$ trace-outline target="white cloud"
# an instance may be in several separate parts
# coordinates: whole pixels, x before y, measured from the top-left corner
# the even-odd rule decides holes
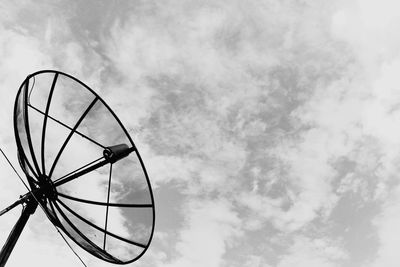
[[[396,186],[386,200],[381,214],[374,220],[374,223],[377,228],[379,237],[379,241],[380,245],[377,253],[377,257],[369,266],[387,266],[389,267],[398,265],[400,261],[400,257],[397,249],[400,244],[400,233],[397,226],[400,222],[400,209],[398,203],[400,195],[398,186]]]
[[[383,202],[381,214],[375,221],[380,245],[378,251],[377,259],[371,266],[396,266],[400,261],[395,252],[399,244],[396,232],[396,224],[400,218],[394,201],[398,198],[398,188],[390,185],[397,180],[399,154],[397,148],[399,144],[398,137],[400,130],[398,126],[399,116],[398,112],[400,85],[398,77],[399,61],[399,40],[396,33],[399,29],[399,23],[400,17],[396,11],[399,2],[393,1],[370,1],[357,1],[351,4],[346,4],[333,18],[332,28],[335,35],[345,41],[354,52],[363,69],[365,82],[364,97],[358,97],[362,102],[359,106],[362,111],[362,115],[357,121],[363,134],[371,136],[378,145],[373,157],[362,155],[356,160],[380,179],[376,183],[375,197]]]
[[[303,267],[309,266],[310,267],[325,267],[338,266],[338,264],[341,260],[346,259],[347,255],[341,247],[337,244],[324,239],[314,238],[310,238],[299,236],[294,239],[294,243],[289,249],[289,254],[281,258],[281,260],[277,266],[280,267],[298,266]]]
[[[178,252],[179,256],[171,262],[167,264],[163,263],[160,266],[221,266],[224,261],[223,257],[234,237],[238,237],[242,234],[241,227],[241,221],[237,214],[233,209],[232,204],[225,200],[219,198],[214,200],[194,200],[189,202],[184,208],[184,212],[187,212],[184,226],[180,233],[179,241],[175,245]]]
[[[1,117],[2,147],[16,160],[11,117],[14,93],[26,75],[38,69],[56,67],[75,75],[99,92],[116,112],[133,136],[141,152],[156,190],[162,191],[166,184],[172,184],[193,200],[183,206],[184,226],[178,225],[170,231],[178,234],[179,241],[174,240],[171,233],[155,239],[149,259],[143,258],[143,264],[153,261],[163,266],[166,261],[172,266],[214,266],[229,265],[228,251],[240,240],[252,243],[254,232],[273,229],[271,236],[295,240],[293,244],[277,249],[264,240],[253,245],[271,248],[280,259],[278,266],[335,266],[352,257],[327,233],[325,237],[311,238],[314,228],[324,231],[331,226],[331,212],[345,194],[361,195],[363,201],[383,201],[382,211],[375,223],[380,244],[376,266],[393,266],[400,261],[395,254],[399,241],[393,232],[399,219],[396,204],[399,195],[392,185],[397,183],[399,134],[399,39],[397,35],[399,22],[398,3],[393,0],[356,0],[325,3],[318,1],[265,2],[217,1],[210,2],[176,1],[107,7],[101,18],[110,23],[98,27],[97,38],[73,13],[69,3],[62,2],[56,7],[45,3],[37,7],[28,1],[21,6],[1,3],[0,49]],[[1,179],[8,190],[0,195],[1,204],[24,190],[17,181],[7,179],[14,174],[3,165]],[[47,249],[57,255],[57,246],[64,247],[56,236],[39,240],[34,260],[40,261],[39,256]],[[243,264],[265,266],[270,263],[266,256],[256,253],[243,259]],[[0,233],[4,236],[14,217],[2,218]],[[33,245],[32,239],[37,238],[35,229],[27,228],[27,247]],[[352,170],[336,165],[343,158],[356,166]],[[67,265],[70,259],[54,256],[54,260]],[[101,262],[87,256],[90,264],[101,266]],[[168,241],[173,242],[165,252],[159,248]],[[182,206],[181,200],[177,200],[171,209]],[[166,225],[167,218],[158,218],[160,225]],[[21,261],[22,250],[14,256]],[[50,247],[56,238],[59,245]],[[98,15],[84,17],[89,21]],[[39,213],[37,220],[46,219]],[[87,195],[96,196],[96,190]],[[66,10],[61,14],[53,10]]]
[[[399,21],[400,17],[395,10],[399,7],[398,1],[388,0],[381,1],[373,0],[367,0],[365,1],[348,1],[344,2],[332,19],[332,25],[333,33],[338,37],[346,41],[357,56],[370,77],[375,77],[379,72],[381,63],[398,57],[399,37],[398,39],[396,33],[399,29]]]

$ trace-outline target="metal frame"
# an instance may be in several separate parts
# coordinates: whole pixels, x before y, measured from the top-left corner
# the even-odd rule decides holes
[[[147,250],[153,237],[155,225],[155,215],[154,198],[148,175],[142,159],[133,141],[117,116],[101,97],[85,84],[71,75],[55,70],[42,70],[29,75],[21,85],[16,97],[14,109],[14,130],[17,146],[20,165],[25,173],[32,191],[21,197],[20,202],[40,204],[46,214],[55,226],[62,229],[74,242],[93,255],[101,259],[112,263],[123,264],[131,263],[141,257]],[[102,104],[117,122],[130,143],[128,151],[124,157],[133,151],[139,161],[148,187],[151,203],[135,204],[128,204],[110,203],[109,195],[111,189],[112,161],[104,157],[99,158],[52,182],[53,171],[63,151],[74,133],[104,149],[108,148],[76,130],[94,105],[99,102]],[[71,79],[93,94],[94,98],[75,124],[71,127],[50,115],[50,108],[54,91],[58,80],[61,76]],[[108,207],[143,208],[152,208],[152,222],[150,235],[146,244],[124,238],[108,231]],[[82,199],[56,192],[57,187],[103,166],[110,163],[110,171],[108,189],[107,202],[101,202]],[[45,166],[45,146],[47,122],[48,118],[70,130],[68,135],[53,162],[48,175],[45,174],[49,166]],[[29,102],[30,92],[28,94],[29,80],[40,74],[54,74],[47,101],[45,111],[40,110]],[[87,220],[70,208],[58,198],[59,196],[70,200],[88,204],[106,206],[106,212],[104,229]],[[107,235],[143,249],[137,256],[130,260],[124,261],[117,259],[105,250],[106,239]],[[41,166],[38,164],[32,142],[29,124],[29,110],[34,110],[44,116],[40,150]],[[63,212],[62,207],[89,226],[104,233],[104,239],[103,248],[98,247],[75,226]],[[23,116],[27,145],[25,149],[29,149],[33,162],[28,158],[21,140],[18,129],[18,115]],[[15,227],[21,231],[29,217],[27,204]],[[14,202],[5,212],[16,206]],[[71,233],[67,228],[73,229],[75,233]],[[80,241],[73,235],[78,234]],[[52,193],[48,192],[50,186]],[[29,214],[33,213],[31,208]]]

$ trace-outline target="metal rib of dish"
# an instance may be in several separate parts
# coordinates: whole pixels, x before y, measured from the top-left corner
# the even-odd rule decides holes
[[[89,87],[74,77],[58,71],[46,70],[29,75],[22,84],[17,95],[14,110],[14,126],[20,164],[25,173],[32,192],[41,203],[48,218],[81,247],[95,256],[106,261],[119,264],[125,264],[134,261],[143,255],[149,246],[153,235],[155,218],[154,201],[150,183],[144,164],[134,143],[119,119],[106,103]]]

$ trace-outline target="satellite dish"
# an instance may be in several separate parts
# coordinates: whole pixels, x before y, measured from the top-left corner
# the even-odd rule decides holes
[[[1,215],[19,204],[24,204],[24,209],[20,218],[10,235],[0,254],[0,264],[5,263],[29,216],[40,205],[51,222],[82,248],[93,255],[107,262],[119,264],[131,263],[141,257],[149,247],[154,231],[155,216],[154,201],[150,183],[145,167],[138,151],[128,132],[116,115],[100,96],[82,82],[68,74],[52,70],[44,70],[29,75],[22,84],[17,94],[14,109],[14,128],[19,162],[25,174],[31,190],[9,207],[2,211]]]

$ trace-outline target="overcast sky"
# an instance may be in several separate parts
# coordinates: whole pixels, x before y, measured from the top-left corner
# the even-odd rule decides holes
[[[27,75],[41,69],[56,69],[73,75],[88,84],[109,103],[129,131],[143,157],[153,187],[156,207],[156,227],[153,241],[147,253],[131,266],[206,267],[263,267],[400,266],[400,185],[399,181],[400,141],[400,3],[394,0],[376,0],[192,1],[0,1],[0,146],[18,168],[12,122],[12,110],[17,89]],[[39,208],[31,218],[9,260],[9,266],[82,266],[45,217]],[[0,160],[0,208],[6,207],[27,191],[4,160]],[[0,218],[0,240],[3,244],[21,210],[17,208]],[[88,266],[111,266],[100,261],[74,246]]]

